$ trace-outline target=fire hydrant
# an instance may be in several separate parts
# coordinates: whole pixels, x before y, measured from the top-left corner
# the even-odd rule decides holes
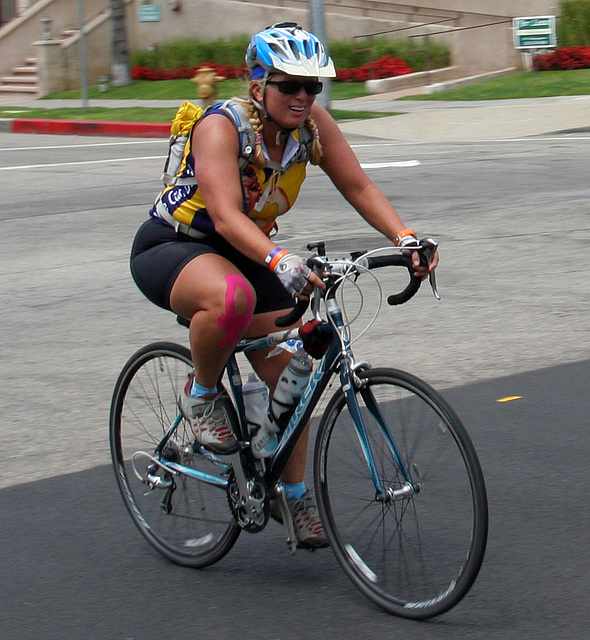
[[[197,85],[197,95],[202,101],[204,107],[210,106],[212,104],[217,93],[217,89],[216,84],[226,79],[225,77],[217,75],[214,69],[209,67],[202,67],[197,70],[196,74],[190,81]]]

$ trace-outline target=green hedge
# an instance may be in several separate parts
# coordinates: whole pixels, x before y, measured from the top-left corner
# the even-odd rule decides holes
[[[330,53],[334,60],[337,68],[344,69],[356,68],[389,54],[391,56],[402,60],[416,71],[420,71],[448,66],[451,62],[450,50],[444,43],[436,42],[429,38],[393,41],[383,38],[367,39],[354,40],[352,44],[348,42],[336,42],[330,43]]]
[[[416,71],[443,67],[450,65],[450,52],[447,46],[439,42],[435,42],[430,39],[391,42],[383,38],[330,43],[330,53],[338,69],[348,69],[360,67],[368,62],[377,60],[387,54],[402,60]],[[132,66],[139,65],[153,69],[172,69],[196,66],[205,62],[213,62],[238,66],[244,61],[244,57],[249,41],[249,36],[239,36],[227,40],[203,41],[188,39],[164,42],[147,50],[139,50],[132,53],[131,58]]]
[[[219,64],[226,64],[238,66],[244,61],[244,56],[250,40],[249,36],[237,36],[227,40],[204,41],[189,39],[183,39],[161,43],[147,50],[139,50],[132,53],[131,58],[132,66],[139,65],[154,69],[171,69],[196,66],[205,62],[213,61]]]
[[[557,30],[559,46],[564,47],[582,46],[586,47],[590,45],[590,0],[563,0],[559,5],[559,17]]]

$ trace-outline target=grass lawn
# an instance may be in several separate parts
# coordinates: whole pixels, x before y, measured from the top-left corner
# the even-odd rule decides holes
[[[470,101],[545,97],[575,95],[590,95],[590,69],[581,69],[579,70],[531,72],[518,73],[480,83],[475,85],[434,94],[415,96],[403,99],[431,100],[455,100]]]
[[[99,91],[98,85],[90,86],[88,90],[88,98],[96,99],[173,100],[197,100],[197,86],[189,80],[147,81],[134,81],[131,85],[124,87],[114,87],[110,86],[108,91],[103,93]],[[336,99],[348,99],[368,95],[363,83],[353,83],[331,82],[331,98]],[[248,82],[239,80],[226,80],[217,85],[219,100],[234,96],[247,95],[248,89]],[[43,99],[81,99],[81,91],[77,89],[47,96]]]
[[[82,100],[80,89],[51,95],[35,103],[35,107],[0,107],[0,117],[22,117],[27,118],[126,121],[137,122],[170,122],[176,110],[176,106],[165,108],[139,107],[90,107],[86,109],[82,107],[66,108],[45,108],[38,106],[53,99]],[[97,85],[89,87],[88,96],[90,100],[102,99],[117,100],[174,100],[179,105],[184,99],[198,100],[196,86],[189,80],[170,80],[168,81],[134,81],[132,85],[125,87],[111,87],[108,92],[100,92]],[[332,83],[331,96],[335,99],[348,99],[367,95],[363,83]],[[245,95],[247,91],[247,83],[235,80],[229,80],[218,84],[218,98],[223,99],[236,95]],[[354,111],[332,110],[332,114],[337,120],[350,119],[365,119],[394,115],[393,109],[391,113],[379,113],[367,111]]]
[[[590,95],[590,69],[519,73],[477,84],[472,86],[434,94],[413,96],[392,102],[392,110],[388,113],[377,113],[369,111],[353,111],[331,110],[337,120],[376,118],[403,112],[403,99],[428,100],[495,100],[515,98],[528,98],[570,95]],[[80,90],[50,95],[43,101],[36,102],[34,107],[0,107],[0,117],[58,118],[63,119],[108,120],[151,122],[170,122],[177,107],[163,108],[133,107],[98,108],[94,106],[85,110],[81,107],[57,109],[39,107],[45,100],[49,103],[52,98],[81,100]],[[128,99],[141,100],[153,99],[181,101],[187,99],[197,100],[195,85],[189,80],[172,80],[168,81],[136,81],[128,87],[111,87],[108,92],[100,93],[97,86],[88,87],[90,100],[104,98],[123,101]],[[363,83],[331,83],[331,95],[334,100],[355,98],[367,95]],[[248,89],[244,81],[229,80],[220,83],[218,97],[222,99],[235,95],[244,95]],[[399,105],[400,109],[394,110],[394,105]]]

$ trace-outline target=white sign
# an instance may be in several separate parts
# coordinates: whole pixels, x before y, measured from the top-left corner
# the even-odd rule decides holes
[[[138,10],[139,22],[159,22],[161,18],[160,17],[160,5],[143,4],[138,6]]]
[[[513,19],[514,42],[517,49],[540,49],[555,48],[557,43],[556,30],[556,20],[555,16],[533,16],[531,17],[521,17]]]

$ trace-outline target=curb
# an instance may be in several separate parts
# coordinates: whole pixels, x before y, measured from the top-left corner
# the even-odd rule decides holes
[[[507,68],[502,70],[466,77],[431,83],[423,87],[423,94],[428,95],[441,92],[471,86],[489,80],[500,78],[514,73],[518,70],[515,68]]]
[[[557,134],[568,135],[566,134],[586,133],[590,133],[590,126],[580,126],[582,127],[577,127],[565,129],[560,129],[549,132],[543,135]]]
[[[16,133],[43,134],[59,135],[63,134],[80,135],[88,135],[160,138],[168,138],[170,134],[170,123],[152,123],[109,121],[74,120],[56,119],[32,119],[18,118],[16,119],[0,121],[0,131]]]

